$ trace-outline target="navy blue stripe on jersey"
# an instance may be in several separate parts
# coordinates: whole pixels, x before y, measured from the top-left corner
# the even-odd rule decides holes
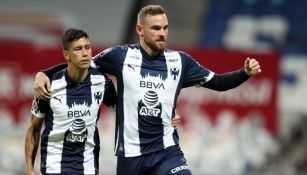
[[[86,137],[85,140],[81,142],[73,142],[65,140],[63,146],[62,156],[61,163],[61,173],[66,174],[79,174],[79,173],[84,171],[83,162],[84,158],[83,153],[85,148]],[[64,138],[69,138],[70,131],[67,131],[64,136]],[[87,129],[84,134],[87,135]],[[73,135],[70,137],[74,137]]]
[[[93,152],[94,156],[94,161],[95,173],[98,174],[99,170],[99,156],[100,148],[99,144],[100,146],[100,142],[99,133],[97,128],[96,126],[94,133],[94,141],[95,145],[98,145],[94,148]],[[100,116],[100,113],[97,115]]]
[[[163,127],[161,115],[161,111],[159,114],[157,111],[157,115],[154,117],[150,116],[152,115],[147,115],[149,109],[147,109],[145,104],[141,101],[140,101],[138,105],[138,111],[144,112],[144,114],[140,113],[138,119],[140,146],[141,152],[143,153],[147,153],[151,151],[152,149],[156,149],[158,148],[162,149],[164,148],[163,139]],[[158,104],[155,108],[155,109],[160,111],[163,109],[162,108],[161,104]]]
[[[75,173],[84,171],[83,163],[84,159],[83,153],[85,149],[85,145],[86,139],[79,135],[75,135],[69,128],[65,134],[64,138],[67,138],[64,140],[63,147],[61,165],[61,173]],[[90,73],[85,80],[78,85],[69,77],[66,72],[65,78],[67,85],[66,91],[67,93],[67,105],[70,109],[77,105],[84,105],[90,107],[92,103],[91,93],[91,82],[89,78]],[[68,115],[68,117],[75,117],[75,119],[72,126],[72,130],[77,131],[77,132],[82,131],[82,135],[87,135],[87,129],[81,131],[86,128],[84,120],[77,118],[85,115],[85,114],[89,113],[89,110],[81,111],[73,110]],[[75,172],[71,171],[75,170]]]
[[[172,137],[173,137],[173,142],[174,140],[175,145],[179,145],[179,136],[177,130],[174,130]],[[173,108],[173,112],[172,116],[174,116],[172,118],[176,117],[175,116],[175,109],[177,108]],[[176,99],[177,101],[177,98]]]
[[[97,126],[95,127],[94,136],[94,144],[98,146],[95,146],[93,150],[94,160],[95,173],[98,174],[99,170],[99,159],[100,145],[100,141],[99,132]],[[96,123],[97,125],[98,120],[100,117],[100,108],[97,115]],[[108,88],[106,83],[105,88]],[[114,87],[112,83],[113,89]],[[107,78],[106,75],[105,78]],[[114,96],[113,96],[114,98],[116,97]]]
[[[162,123],[163,122],[161,116],[162,107],[161,102],[159,102],[158,96],[156,92],[149,90],[144,94],[144,98],[138,102],[138,123],[140,144],[141,154],[147,153],[154,149],[158,149],[160,150],[164,148],[163,139],[163,135],[164,127]],[[160,78],[164,82],[168,75],[168,71],[163,52],[155,59],[149,58],[145,51],[141,48],[140,48],[142,55],[143,59],[142,61],[140,73],[143,79],[147,77],[147,76]]]
[[[42,173],[46,173],[47,153],[48,140],[50,132],[53,130],[53,114],[52,110],[48,110],[51,112],[47,114],[49,116],[45,116],[45,129],[42,133],[41,138],[41,171]]]
[[[116,115],[115,138],[115,151],[117,156],[123,156],[125,155],[124,144],[124,122],[124,104],[123,106],[124,98],[123,100],[124,87],[123,78],[121,74],[117,76],[117,110]]]
[[[103,99],[103,103],[109,107],[115,108],[113,107],[115,107],[117,102],[115,94],[117,94],[116,90],[115,89],[114,85],[111,79],[109,79],[106,75],[105,77],[106,81],[105,86],[105,94],[106,94]],[[115,95],[110,95],[113,94]]]
[[[166,62],[165,63],[165,58],[163,52],[162,52],[155,58],[150,58],[146,52],[140,47],[140,48],[142,55],[143,58],[141,68],[141,74],[142,78],[146,78],[148,76],[157,77],[163,80],[163,81],[167,78],[168,74]]]
[[[85,105],[89,107],[90,107],[92,103],[91,92],[91,83],[89,80],[89,75],[91,74],[88,74],[87,78],[81,83],[77,86],[76,87],[76,83],[66,74],[65,78],[67,82],[67,104],[69,108],[73,108],[73,106],[78,105]],[[70,95],[73,94],[78,94],[77,96],[75,95]]]

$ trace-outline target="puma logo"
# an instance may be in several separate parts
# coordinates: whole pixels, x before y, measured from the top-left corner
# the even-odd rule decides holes
[[[129,64],[128,63],[128,67],[132,69],[133,69],[134,72],[135,70],[135,66],[133,66]]]
[[[61,103],[63,102],[61,101],[63,97],[64,96],[59,96],[61,97],[55,97],[53,98],[57,100]]]

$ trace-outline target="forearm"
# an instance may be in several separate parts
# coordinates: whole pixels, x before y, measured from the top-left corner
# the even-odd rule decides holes
[[[41,71],[41,72],[45,73],[48,77],[50,77],[55,73],[63,69],[67,68],[67,63],[62,63],[64,64],[59,64],[54,66]]]
[[[30,126],[28,130],[26,135],[25,146],[25,150],[26,168],[26,173],[29,174],[33,171],[35,160],[39,143],[40,139],[40,131],[34,129],[33,126]]]
[[[203,85],[205,87],[213,90],[220,91],[225,91],[236,87],[240,85],[247,80],[248,80],[249,76],[245,73],[244,69],[239,69],[239,70],[226,73],[222,74],[215,74],[212,79]]]

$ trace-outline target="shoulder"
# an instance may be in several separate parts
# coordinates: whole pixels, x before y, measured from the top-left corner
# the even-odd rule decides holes
[[[95,79],[98,81],[109,82],[111,80],[108,76],[108,75],[102,72],[98,69],[93,67],[90,67],[89,69],[89,73],[91,77],[92,80]]]
[[[89,74],[92,75],[97,76],[106,77],[106,74],[105,74],[97,68],[91,67],[89,69]]]
[[[121,55],[125,55],[129,49],[131,50],[138,49],[138,48],[136,44],[126,44],[124,45],[118,45],[111,47],[108,48],[102,51],[97,55],[94,57],[120,57]]]
[[[53,81],[57,80],[62,79],[63,76],[65,76],[65,71],[66,73],[67,68],[60,70],[52,75],[53,76],[49,77],[51,81]]]
[[[185,60],[191,61],[189,60],[193,59],[190,55],[185,52],[181,51],[171,50],[172,49],[167,49],[164,51],[164,55],[167,57],[171,57],[170,58],[178,56],[182,59],[180,60],[187,61]]]
[[[91,76],[90,80],[92,84],[92,85],[96,86],[94,85],[103,85],[107,87],[114,86],[112,81],[111,78],[110,78],[105,74],[101,72],[95,68],[92,68],[92,66],[89,70],[90,76]]]
[[[126,45],[121,45],[113,47],[114,52],[116,50],[118,52],[125,53],[125,54],[129,51],[136,52],[140,52],[141,50],[141,48],[139,44],[124,44]]]
[[[167,49],[163,52],[166,54],[179,54],[181,56],[187,57],[191,57],[189,54],[183,51],[177,50]]]
[[[122,46],[127,47],[125,48],[129,49],[127,48],[134,49],[140,50],[140,45],[138,44],[126,44]]]
[[[129,49],[138,49],[140,48],[136,45],[138,44],[126,44],[122,45],[117,45],[106,49],[102,52],[108,53],[106,52],[125,52]]]

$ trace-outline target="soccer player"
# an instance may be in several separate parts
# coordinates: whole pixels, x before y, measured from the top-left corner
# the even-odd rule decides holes
[[[47,101],[34,98],[31,111],[32,115],[31,122],[26,134],[25,148],[26,170],[26,175],[34,175],[33,168],[40,138],[40,132],[44,121],[45,123],[45,128],[41,136],[41,170],[42,174],[79,174],[98,174],[99,166],[98,160],[99,156],[100,144],[97,126],[100,105],[103,103],[108,106],[115,107],[116,97],[116,92],[112,81],[105,75],[90,67],[92,56],[92,51],[88,34],[82,30],[76,29],[68,29],[62,37],[63,54],[68,64],[68,68],[57,72],[51,77],[51,88],[52,94],[51,99]]]
[[[255,76],[261,72],[260,66],[257,60],[248,58],[244,62],[244,66],[238,70],[222,74],[216,74],[200,65],[190,56],[186,53],[167,49],[168,23],[167,17],[163,8],[158,5],[149,5],[142,8],[139,12],[136,27],[136,31],[139,36],[139,43],[112,47],[103,51],[94,57],[92,64],[107,73],[114,75],[117,79],[117,95],[116,141],[115,146],[117,158],[117,175],[148,175],[183,174],[187,175],[191,174],[184,155],[179,146],[179,138],[176,130],[171,125],[171,120],[176,108],[176,101],[182,88],[193,86],[203,87],[219,91],[223,91],[234,88],[246,81],[251,76]],[[49,82],[47,76],[40,72],[36,76],[34,87],[37,96],[41,98],[48,98],[50,95],[48,91],[49,87]],[[44,72],[50,74],[66,65],[59,65]]]

